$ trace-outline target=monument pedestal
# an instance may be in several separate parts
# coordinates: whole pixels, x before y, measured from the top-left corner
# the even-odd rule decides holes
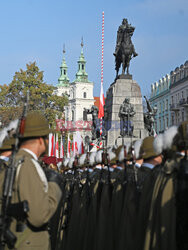
[[[122,139],[117,137],[121,136],[120,135],[120,122],[119,113],[120,107],[123,102],[125,98],[130,98],[130,102],[134,108],[135,114],[132,120],[134,127],[133,135],[132,139],[129,137],[125,137],[123,142],[130,142],[131,140],[135,140],[146,137],[146,132],[144,128],[142,97],[140,88],[136,81],[132,80],[131,74],[127,76],[125,75],[121,75],[114,81],[116,82],[112,83],[107,92],[106,101],[105,105],[108,114],[107,129],[107,145],[110,146],[114,145],[116,140],[118,145],[122,145]]]

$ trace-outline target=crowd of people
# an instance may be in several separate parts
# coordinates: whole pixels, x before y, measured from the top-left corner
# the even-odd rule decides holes
[[[44,117],[39,112],[29,112],[26,118],[23,136],[19,138],[19,149],[15,156],[16,167],[10,205],[18,204],[27,200],[28,207],[23,216],[17,216],[7,212],[5,208],[7,169],[9,169],[15,140],[11,132],[16,130],[17,122],[13,122],[0,132],[0,194],[1,198],[0,205],[1,218],[9,218],[3,221],[8,225],[6,228],[0,225],[0,243],[6,249],[71,250],[75,249],[90,250],[124,250],[181,250],[188,249],[188,217],[187,213],[188,203],[188,121],[182,122],[179,127],[173,126],[155,137],[151,136],[122,145],[99,149],[97,152],[87,153],[69,158],[65,158],[55,166],[51,164],[46,164],[42,160],[48,148],[48,135],[50,131],[48,124]],[[9,238],[4,233],[8,228],[16,238],[14,246],[9,243]]]

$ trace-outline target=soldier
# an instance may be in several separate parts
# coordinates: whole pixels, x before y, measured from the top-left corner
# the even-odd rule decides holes
[[[146,225],[145,230],[141,229],[144,234],[140,235],[140,240],[142,237],[142,244],[139,244],[140,248],[136,248],[139,249],[149,250],[156,249],[165,250],[167,249],[176,250],[176,209],[178,206],[178,202],[176,201],[177,177],[177,171],[179,168],[179,160],[176,154],[177,146],[180,140],[179,133],[178,128],[174,126],[167,130],[164,134],[157,136],[154,141],[154,150],[158,153],[162,150],[164,156],[161,171],[159,171],[157,177],[150,180],[150,182],[147,186],[143,192],[143,196],[147,194],[147,197],[150,197],[150,201],[147,205],[142,202],[141,206],[147,207],[141,217],[147,212],[147,220],[144,225]],[[186,248],[180,247],[181,250]],[[177,141],[175,138],[179,138]],[[148,207],[150,208],[148,212]],[[186,216],[187,210],[185,214]]]
[[[22,223],[22,228],[18,233],[16,220],[14,218],[11,227],[11,231],[16,235],[17,239],[15,249],[24,250],[28,249],[49,250],[50,246],[49,236],[47,228],[47,224],[49,220],[55,212],[62,195],[58,180],[57,173],[55,176],[53,172],[49,172],[47,178],[37,159],[46,152],[48,147],[48,135],[50,131],[48,123],[44,117],[38,112],[30,112],[26,117],[24,135],[20,142],[20,148],[16,157],[18,159],[22,159],[23,162],[18,166],[14,186],[12,198],[12,203],[20,202],[24,200],[28,200],[29,210],[27,214],[27,219]]]
[[[4,162],[8,162],[10,155],[11,157],[12,152],[12,148],[15,142],[15,138],[14,140],[13,135],[15,132],[18,124],[18,120],[16,120],[9,123],[8,127],[4,128],[0,131],[0,165]]]
[[[153,188],[158,171],[160,168],[162,161],[162,156],[161,151],[155,152],[153,144],[154,140],[154,137],[150,136],[144,139],[140,149],[140,155],[141,155],[143,159],[143,163],[139,169],[138,167],[138,193],[139,191],[138,202],[139,206],[138,211],[136,218],[136,228],[135,232],[134,245],[133,249],[138,250],[143,250],[144,242],[144,237],[146,232],[147,224],[149,216]]]
[[[9,157],[11,156],[12,152],[12,146],[14,143],[14,139],[12,138],[6,138],[3,143],[3,144],[0,148],[0,166],[1,168],[1,164],[6,163],[9,161]]]

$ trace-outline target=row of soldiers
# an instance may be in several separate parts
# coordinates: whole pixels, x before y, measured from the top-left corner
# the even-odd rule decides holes
[[[160,249],[164,250],[171,249],[188,249],[188,218],[187,214],[188,202],[188,166],[187,162],[188,138],[188,122],[184,122],[178,127],[174,126],[156,137],[150,137],[117,147],[113,147],[109,149],[101,149],[97,152],[89,153],[63,160],[58,167],[58,173],[44,164],[40,166],[39,160],[46,151],[48,142],[47,136],[49,132],[48,125],[44,118],[37,112],[27,114],[24,135],[20,142],[20,148],[16,157],[22,160],[17,167],[12,203],[19,201],[27,200],[29,207],[26,218],[22,219],[22,230],[18,231],[16,225],[18,221],[12,218],[11,231],[18,237],[14,249],[51,249],[57,250],[88,249],[92,250],[119,249],[141,250]],[[1,168],[1,195],[3,190],[4,170],[8,167],[5,162],[12,151],[12,144],[6,138],[0,149],[2,159]]]

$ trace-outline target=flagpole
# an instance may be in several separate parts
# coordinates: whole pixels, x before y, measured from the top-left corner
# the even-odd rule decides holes
[[[100,98],[104,99],[103,98],[104,98],[103,87],[103,66],[104,60],[103,62],[104,56],[104,10],[102,13],[102,50],[101,65],[101,89]],[[103,99],[102,107],[103,105],[102,109],[103,107],[102,114],[99,116],[101,116],[100,119],[100,149],[102,146],[102,118],[104,115],[104,101]]]

